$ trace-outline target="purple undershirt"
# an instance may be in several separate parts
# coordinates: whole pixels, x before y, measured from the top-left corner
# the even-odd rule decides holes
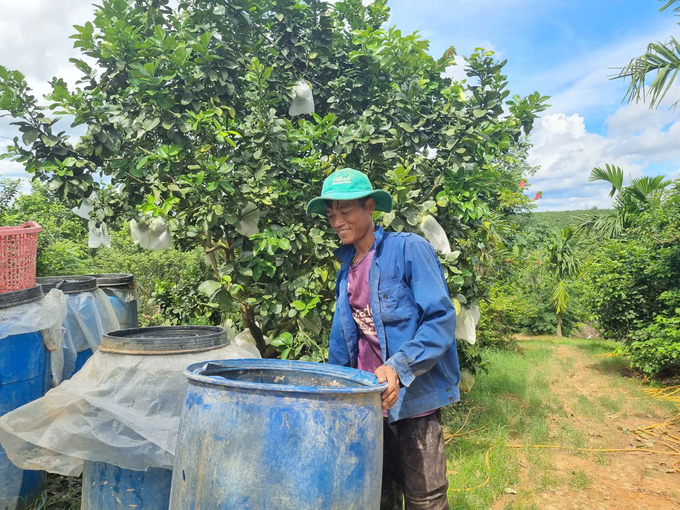
[[[350,265],[347,287],[349,302],[352,314],[357,326],[359,334],[357,368],[372,373],[379,367],[383,365],[382,351],[373,320],[373,316],[370,301],[369,273],[373,259],[374,251],[372,248],[355,266]],[[426,416],[435,412],[436,410],[413,416],[413,418]],[[383,409],[383,415],[387,417],[387,411]]]

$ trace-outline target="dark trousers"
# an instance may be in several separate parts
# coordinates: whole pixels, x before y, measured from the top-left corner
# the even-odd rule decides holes
[[[437,412],[424,417],[405,419],[390,424],[385,418],[384,425],[384,448],[381,510],[449,510],[447,494],[448,484],[446,473],[445,447],[441,422],[441,412]]]

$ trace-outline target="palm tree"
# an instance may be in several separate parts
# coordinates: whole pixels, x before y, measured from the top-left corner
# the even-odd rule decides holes
[[[680,70],[680,41],[671,36],[665,43],[658,42],[649,44],[646,53],[631,60],[627,66],[623,67],[618,75],[612,79],[623,79],[630,78],[631,82],[624,99],[630,103],[649,100],[650,108],[656,108],[666,95]],[[680,14],[680,0],[659,0],[665,2],[659,11],[663,11],[673,5],[678,4],[673,10]],[[649,74],[655,72],[657,73],[651,84],[647,86],[645,82]],[[672,106],[673,110],[680,103],[679,99]]]
[[[545,258],[547,270],[555,276],[556,282],[551,299],[554,305],[558,319],[556,335],[562,338],[562,314],[566,312],[568,308],[568,303],[570,298],[568,280],[579,274],[582,266],[580,261],[574,252],[574,245],[577,239],[576,232],[572,227],[566,227],[558,231],[553,241],[546,246],[546,253]]]
[[[623,170],[617,166],[607,164],[603,167],[594,167],[588,181],[601,181],[608,182],[612,186],[609,196],[615,198],[612,210],[603,215],[592,214],[585,219],[579,227],[580,232],[591,232],[608,239],[620,237],[634,225],[640,214],[646,210],[651,199],[661,193],[672,181],[665,180],[663,175],[652,177],[644,177],[633,179],[629,186],[623,186]]]

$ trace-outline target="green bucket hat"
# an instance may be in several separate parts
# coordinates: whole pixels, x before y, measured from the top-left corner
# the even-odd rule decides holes
[[[336,171],[325,179],[323,184],[321,196],[310,201],[307,206],[307,214],[315,214],[326,215],[326,211],[325,200],[335,200],[342,201],[359,199],[365,197],[370,197],[374,199],[377,211],[390,212],[392,209],[393,200],[389,193],[383,190],[374,190],[368,177],[363,173],[350,168],[347,168]]]

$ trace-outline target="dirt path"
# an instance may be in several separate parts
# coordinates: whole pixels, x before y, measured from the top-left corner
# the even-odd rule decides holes
[[[633,453],[592,453],[552,450],[530,451],[518,450],[520,483],[518,493],[531,494],[530,502],[540,509],[680,509],[680,475],[671,468],[680,458],[668,455]],[[671,417],[672,409],[643,397],[639,382],[619,375],[623,366],[615,358],[597,357],[574,345],[551,345],[555,352],[550,362],[550,390],[557,398],[563,411],[549,416],[551,438],[564,438],[565,432],[575,440],[571,445],[589,448],[639,448],[643,443],[633,431],[638,428],[665,422]],[[493,509],[526,508],[515,495],[506,495],[495,503]],[[645,444],[650,449],[668,451],[658,440]],[[667,430],[680,438],[680,428],[674,425]],[[537,484],[536,475],[542,471],[542,483]]]

